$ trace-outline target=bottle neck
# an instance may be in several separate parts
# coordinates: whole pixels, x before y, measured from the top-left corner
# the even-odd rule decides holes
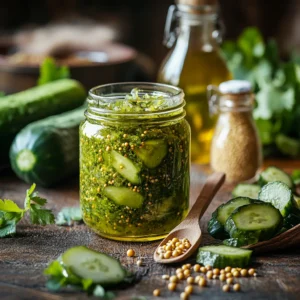
[[[222,112],[247,112],[251,113],[253,109],[253,105],[254,99],[252,94],[250,93],[247,93],[243,94],[229,94],[223,95],[220,97],[219,104],[219,111]]]
[[[190,49],[199,49],[205,52],[211,52],[219,47],[218,45],[216,37],[218,33],[217,32],[215,27],[216,21],[216,14],[195,15],[188,13],[183,13],[179,18],[179,23],[177,43],[186,43]]]

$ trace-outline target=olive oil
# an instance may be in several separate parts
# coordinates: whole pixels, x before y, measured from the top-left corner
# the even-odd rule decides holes
[[[182,5],[178,4],[176,16],[177,16],[179,25],[179,33],[175,44],[163,63],[159,71],[158,78],[158,82],[167,83],[178,86],[185,91],[187,119],[191,127],[191,158],[193,162],[203,164],[209,163],[210,159],[210,147],[214,130],[216,116],[210,115],[207,96],[207,86],[211,84],[217,85],[222,82],[231,79],[231,75],[226,66],[219,52],[218,44],[216,39],[215,26],[216,18],[215,7],[211,5],[211,11],[203,13],[202,6],[196,11],[193,5],[193,11],[189,10],[189,5]],[[174,14],[174,7],[170,12]]]

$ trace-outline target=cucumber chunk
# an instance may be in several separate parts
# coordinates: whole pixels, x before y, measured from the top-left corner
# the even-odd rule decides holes
[[[255,241],[261,241],[269,239],[273,237],[278,231],[281,227],[283,219],[278,209],[276,209],[272,204],[260,202],[262,203],[253,203],[237,208],[230,216],[227,220],[225,224],[225,230],[227,231],[231,238],[235,238],[239,240],[239,245],[246,245],[251,244]]]
[[[292,192],[288,186],[285,183],[276,181],[275,182],[271,182],[262,187],[262,188],[259,194],[259,199],[262,201],[271,203],[273,206],[279,210],[283,217],[287,216],[291,211],[293,206],[293,196]]]
[[[252,251],[244,249],[237,248],[224,245],[219,245],[217,246],[205,246],[199,248],[196,261],[203,265],[209,265],[215,268],[225,268],[226,266],[237,267],[243,268],[250,264],[251,257]]]
[[[244,239],[240,238],[239,239],[235,238],[230,238],[223,241],[224,246],[225,245],[233,247],[241,247],[246,244],[254,244],[258,242],[258,239],[256,238],[252,239],[254,240],[249,240],[245,241]]]
[[[122,266],[119,261],[105,254],[91,250],[84,246],[78,246],[69,249],[61,256],[62,264],[69,268],[76,275],[84,279],[91,279],[95,283],[106,285],[109,284],[115,284],[123,281],[126,275],[126,272]]]
[[[139,184],[141,183],[141,179],[139,175],[140,169],[140,167],[135,164],[129,159],[125,157],[117,152],[113,150],[109,154],[105,153],[104,157],[108,164],[111,164],[116,171],[117,172],[123,177],[129,181],[134,184]]]
[[[143,196],[139,193],[133,191],[125,187],[119,187],[109,186],[105,188],[104,188],[103,192],[109,199],[113,200],[116,204],[121,205],[127,206],[131,208],[140,208],[143,204],[143,200],[144,200]]]
[[[284,183],[290,188],[294,187],[293,186],[293,182],[290,176],[286,173],[280,169],[276,167],[269,167],[260,174],[259,180],[259,184],[262,186],[270,182],[279,181]]]
[[[300,213],[295,212],[295,213],[293,212],[291,213],[287,216],[286,216],[284,220],[284,224],[283,226],[288,229],[289,229],[299,224],[300,224]]]
[[[144,142],[144,146],[141,148],[135,150],[136,155],[140,158],[147,168],[156,168],[162,161],[166,155],[168,151],[166,142],[162,139],[157,139],[159,140],[149,140]]]
[[[253,200],[249,198],[245,197],[237,197],[218,207],[216,211],[212,214],[212,217],[208,224],[208,231],[210,235],[214,237],[219,239],[223,239],[228,237],[228,234],[225,232],[224,227],[226,221],[232,212],[237,208],[241,206],[246,205],[252,202]]]
[[[293,198],[293,204],[296,209],[300,210],[300,197],[299,197],[296,195],[294,195]]]
[[[236,186],[232,192],[232,195],[235,197],[247,197],[251,198],[256,199],[258,198],[258,194],[261,188],[259,185],[255,184],[253,184],[241,183]]]

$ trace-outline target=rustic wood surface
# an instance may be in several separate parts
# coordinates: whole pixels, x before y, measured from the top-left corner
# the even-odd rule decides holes
[[[179,299],[179,291],[183,290],[183,284],[179,285],[176,292],[169,292],[166,287],[166,283],[161,279],[161,275],[173,273],[178,265],[168,266],[154,263],[152,256],[155,248],[159,242],[143,243],[126,243],[112,241],[100,238],[84,225],[79,225],[72,227],[60,227],[53,225],[44,227],[29,225],[26,220],[18,225],[18,235],[13,238],[5,238],[0,240],[0,299],[47,299],[51,300],[70,299],[94,299],[81,293],[68,290],[60,293],[49,293],[45,287],[46,279],[43,275],[43,270],[49,262],[55,259],[68,248],[77,245],[85,245],[94,249],[108,253],[119,259],[129,270],[137,272],[139,280],[136,284],[116,290],[117,299],[152,299],[152,290],[159,287],[162,292],[161,297],[155,299]],[[254,256],[253,266],[257,269],[258,277],[238,279],[242,287],[242,292],[222,293],[221,284],[218,280],[211,280],[206,288],[195,287],[195,292],[189,299],[273,299],[300,299],[300,246],[287,250]],[[75,178],[69,182],[54,189],[46,189],[38,188],[39,193],[50,201],[48,205],[56,214],[63,206],[73,206],[78,205],[78,188],[77,179]],[[12,199],[22,206],[27,185],[16,178],[13,174],[2,171],[0,175],[0,199]],[[213,210],[221,203],[227,201],[230,197],[231,185],[225,185],[218,193],[202,219],[201,224],[203,231],[203,245],[217,243],[206,233],[206,224]],[[191,202],[195,199],[209,171],[207,167],[193,166],[192,173]],[[270,161],[266,165],[276,165],[283,168],[289,172],[295,168],[300,168],[300,161]],[[136,251],[137,257],[133,258],[126,258],[126,251],[130,247]],[[136,262],[138,257],[143,259],[144,265],[138,268]],[[193,263],[195,261],[192,257],[189,262]]]

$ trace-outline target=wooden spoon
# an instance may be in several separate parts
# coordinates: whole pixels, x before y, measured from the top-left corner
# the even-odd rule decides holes
[[[214,173],[208,177],[196,201],[190,210],[186,218],[170,232],[168,236],[161,242],[157,248],[154,253],[154,259],[156,262],[168,264],[182,261],[186,259],[193,254],[195,250],[199,247],[201,241],[202,233],[200,227],[200,220],[215,195],[220,188],[223,184],[225,180],[225,173]],[[171,239],[176,237],[180,239],[187,238],[190,242],[191,246],[186,252],[181,255],[177,257],[173,257],[168,259],[161,259],[157,251],[159,247],[164,245]]]
[[[276,236],[269,240],[264,241],[254,244],[248,245],[241,248],[253,249],[256,252],[273,252],[277,250],[284,249],[293,246],[300,245],[300,224],[299,224],[284,232],[279,235]]]

